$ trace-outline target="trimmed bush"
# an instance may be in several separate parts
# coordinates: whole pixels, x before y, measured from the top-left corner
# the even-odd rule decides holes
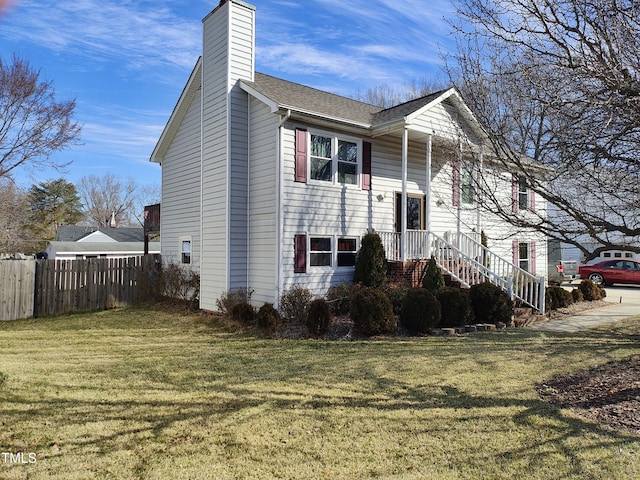
[[[431,294],[436,295],[439,290],[445,286],[444,278],[436,262],[434,257],[432,256],[429,261],[427,267],[422,283],[423,288],[429,291]]]
[[[283,317],[287,319],[292,320],[301,325],[306,324],[308,309],[313,297],[310,291],[303,287],[295,286],[283,292],[280,301],[280,312]]]
[[[354,283],[360,283],[367,287],[380,287],[386,284],[387,280],[387,261],[382,241],[377,233],[373,232],[366,234],[362,239],[360,249],[356,257],[354,276]]]
[[[402,308],[402,302],[406,295],[409,287],[403,286],[392,286],[388,285],[383,290],[389,299],[392,305],[394,314],[396,315],[400,315]]]
[[[262,305],[258,311],[256,321],[257,319],[257,326],[270,334],[274,332],[281,322],[281,317],[278,311],[274,307],[272,303],[266,303]]]
[[[572,297],[575,303],[576,302],[580,302],[584,301],[584,296],[582,292],[582,291],[577,288],[574,288],[571,292]]]
[[[545,296],[545,300],[546,306],[548,310],[556,310],[560,308],[565,308],[574,303],[572,293],[559,286],[551,286],[546,289]]]
[[[592,301],[601,300],[602,296],[600,288],[592,281],[587,279],[581,281],[577,288],[582,292],[585,301]]]
[[[436,327],[440,322],[441,308],[435,296],[425,288],[415,287],[408,290],[406,295],[402,302],[402,308],[400,316],[401,323],[408,329],[422,333],[426,333],[431,329]]]
[[[256,312],[253,306],[247,302],[241,302],[234,305],[234,306],[231,312],[231,317],[233,320],[246,325],[250,324],[254,320]]]
[[[336,285],[330,288],[326,295],[327,299],[330,304],[334,314],[339,315],[349,314],[352,291],[354,287],[346,282],[344,282],[339,285]]]
[[[513,310],[513,303],[508,294],[499,287],[488,282],[472,285],[469,291],[471,300],[474,317],[476,322],[481,323],[502,323],[509,324],[512,322]]]
[[[436,297],[440,304],[441,308],[441,316],[440,327],[452,327],[463,326],[470,323],[473,317],[470,294],[468,290],[454,287],[444,287],[438,291]]]
[[[310,335],[316,338],[319,338],[327,333],[331,322],[331,309],[328,302],[324,299],[315,299],[310,304],[308,310],[308,316],[306,324]]]
[[[397,321],[393,313],[393,308],[387,296],[380,290],[375,288],[365,287],[356,291],[353,295],[351,301],[350,316],[356,330],[361,334],[367,336],[388,333],[394,333],[397,329]]]
[[[600,299],[602,299],[606,298],[607,294],[606,290],[605,289],[604,285],[597,285],[600,291]]]
[[[253,292],[247,289],[232,289],[223,293],[216,301],[216,306],[220,312],[226,315],[231,315],[235,305],[241,303],[249,303]]]

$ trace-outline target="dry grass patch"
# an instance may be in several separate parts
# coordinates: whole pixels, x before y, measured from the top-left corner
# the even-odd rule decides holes
[[[208,317],[135,309],[124,310],[0,324],[0,367],[5,379],[0,386],[0,443],[4,452],[36,452],[37,463],[21,465],[0,463],[0,477],[41,479],[132,478],[150,479],[261,478],[377,478],[464,479],[489,478],[567,479],[640,478],[640,438],[600,428],[568,411],[556,408],[539,400],[535,386],[550,376],[640,354],[638,322],[627,322],[605,330],[569,335],[513,330],[459,337],[400,338],[346,342],[267,340],[228,333]]]

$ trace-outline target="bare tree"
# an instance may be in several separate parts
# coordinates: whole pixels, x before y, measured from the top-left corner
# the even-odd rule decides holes
[[[28,204],[27,193],[18,187],[8,178],[0,178],[0,254],[7,254],[19,252],[31,252],[29,235],[25,232],[24,225],[28,219],[25,216],[29,210]]]
[[[144,207],[146,206],[160,203],[161,195],[161,189],[159,185],[155,184],[156,185],[149,185],[138,188],[134,196],[132,217],[140,226],[144,226]]]
[[[78,140],[81,128],[72,118],[75,107],[75,100],[56,102],[54,89],[51,82],[39,80],[39,72],[31,68],[27,62],[15,56],[10,64],[0,59],[0,177],[6,177],[17,167],[35,168],[44,166],[60,168],[65,166],[51,159],[52,154],[63,149]]]
[[[640,4],[633,0],[461,0],[458,5],[458,46],[456,54],[446,60],[448,73],[480,120],[488,126],[490,150],[484,154],[510,170],[533,191],[550,202],[550,215],[517,214],[497,196],[486,178],[480,186],[485,207],[516,226],[532,228],[579,248],[588,260],[601,252],[635,240],[629,248],[640,252],[640,185]]]
[[[135,206],[137,185],[133,179],[129,179],[124,183],[117,179],[114,174],[107,174],[102,177],[92,175],[83,177],[78,186],[78,190],[85,209],[86,221],[93,226],[109,226],[113,217],[117,226],[130,226],[135,223]]]
[[[425,78],[419,81],[414,79],[400,87],[395,87],[385,84],[370,88],[364,93],[358,92],[352,96],[353,99],[383,108],[388,108],[447,88],[443,83],[436,80],[430,80]]]

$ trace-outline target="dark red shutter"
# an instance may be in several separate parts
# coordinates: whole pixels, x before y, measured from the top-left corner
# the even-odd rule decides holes
[[[371,155],[372,147],[370,142],[363,142],[362,167],[362,190],[371,190]]]
[[[294,237],[294,273],[306,273],[306,255],[307,245],[306,234],[296,234]]]
[[[536,243],[531,241],[529,251],[530,260],[529,258],[530,268],[530,273],[534,275],[536,275]]]
[[[515,174],[512,177],[512,212],[514,213],[518,212],[519,208],[519,185],[518,178]]]
[[[307,179],[307,130],[296,129],[295,134],[295,181],[306,183]]]

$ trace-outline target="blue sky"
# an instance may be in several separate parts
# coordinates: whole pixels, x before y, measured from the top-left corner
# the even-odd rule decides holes
[[[83,125],[81,143],[56,154],[55,159],[63,163],[72,162],[66,171],[13,172],[15,180],[22,186],[62,176],[75,184],[84,176],[111,173],[123,180],[133,178],[140,185],[160,185],[160,167],[149,162],[149,157],[201,51],[201,20],[219,4],[218,0],[9,0],[9,6],[0,16],[0,55],[6,62],[15,53],[41,72],[41,78],[52,81],[58,97],[77,100],[76,120]],[[384,84],[399,88],[409,81],[437,77],[443,80],[441,53],[452,47],[451,28],[443,19],[453,17],[454,8],[448,0],[256,0],[247,2],[257,6],[256,69],[261,72],[339,94],[350,95]]]

